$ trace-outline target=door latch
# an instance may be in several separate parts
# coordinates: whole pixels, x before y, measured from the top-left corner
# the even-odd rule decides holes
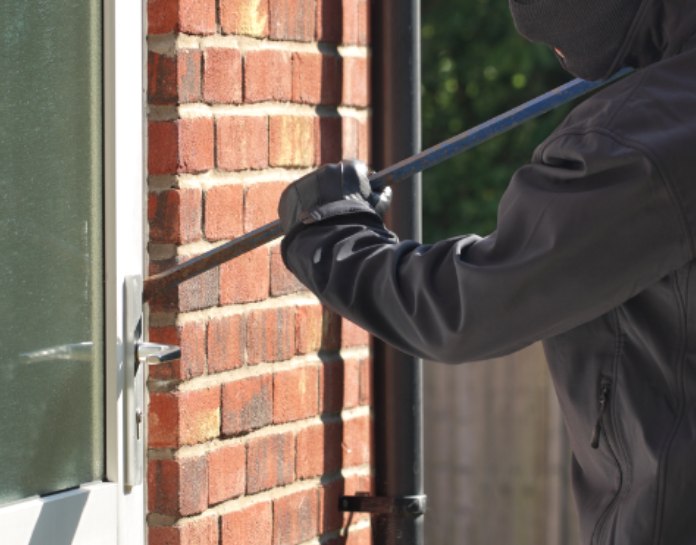
[[[146,342],[143,339],[144,334],[142,300],[143,284],[141,275],[133,275],[125,278],[124,287],[124,340],[123,344],[124,378],[123,402],[124,412],[124,446],[125,450],[124,471],[124,485],[129,488],[142,483],[145,452],[145,419],[147,372],[148,366],[165,363],[180,358],[181,352],[178,346]]]

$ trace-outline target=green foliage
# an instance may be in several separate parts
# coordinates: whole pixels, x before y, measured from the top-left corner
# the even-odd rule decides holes
[[[422,88],[423,148],[431,146],[543,93],[569,79],[547,47],[528,43],[514,31],[506,0],[430,0],[422,4]],[[457,234],[470,233],[486,234],[494,230],[497,204],[513,172],[528,160],[533,150],[561,120],[568,111],[567,106],[546,114],[424,173],[423,188],[424,240],[431,241]]]

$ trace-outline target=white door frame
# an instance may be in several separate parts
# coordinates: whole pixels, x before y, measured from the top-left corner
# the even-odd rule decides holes
[[[85,484],[78,488],[44,497],[35,497],[0,507],[0,540],[3,545],[145,545],[145,482],[132,487],[124,487],[123,386],[122,320],[124,277],[143,274],[144,132],[145,127],[144,58],[144,8],[142,0],[103,0],[104,132],[104,208],[106,293],[105,298],[106,325],[105,446],[105,481]]]

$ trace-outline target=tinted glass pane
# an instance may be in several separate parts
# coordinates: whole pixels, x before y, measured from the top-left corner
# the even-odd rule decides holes
[[[0,503],[57,491],[103,477],[103,421],[102,168],[101,2],[88,0],[1,0],[0,13]]]

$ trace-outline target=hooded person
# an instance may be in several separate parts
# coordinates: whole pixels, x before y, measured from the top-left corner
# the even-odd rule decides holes
[[[662,41],[662,29],[651,24],[657,14],[656,9],[661,7],[659,2],[651,0],[590,0],[586,2],[574,2],[570,0],[508,0],[515,27],[519,33],[530,41],[545,44],[555,51],[565,69],[577,77],[590,80],[605,79],[624,66],[639,66],[651,63],[659,58]],[[644,34],[646,30],[653,35],[647,39]]]
[[[572,448],[572,479],[584,545],[693,545],[696,541],[696,463],[696,123],[696,4],[683,0],[509,0],[516,26],[525,37],[555,49],[564,66],[575,75],[592,79],[604,78],[625,65],[638,69],[579,104],[513,176],[499,206],[497,229],[486,236],[458,236],[429,245],[399,239],[384,226],[379,213],[389,198],[370,189],[366,166],[351,160],[322,168],[289,186],[280,199],[279,214],[285,234],[281,251],[287,267],[325,304],[403,351],[433,360],[458,363],[500,356],[542,339]]]

